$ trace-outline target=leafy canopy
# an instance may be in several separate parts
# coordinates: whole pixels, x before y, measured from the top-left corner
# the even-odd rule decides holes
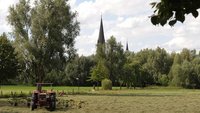
[[[4,34],[0,36],[0,81],[1,83],[7,81],[9,79],[15,78],[18,74],[19,70],[18,59],[17,61],[16,54],[14,52],[14,48],[12,46],[10,41],[8,40],[6,35]]]
[[[159,24],[163,26],[167,23],[171,26],[173,26],[178,21],[182,22],[182,24],[185,20],[185,15],[189,14],[191,13],[195,18],[198,17],[199,14],[197,10],[200,8],[200,1],[198,0],[162,0],[159,2],[151,2],[152,8],[156,9],[154,10],[154,14],[151,17],[151,21],[153,25],[159,25]]]
[[[10,7],[9,10],[8,20],[12,27],[14,31],[13,31],[15,39],[15,47],[17,52],[20,53],[19,57],[21,58],[25,66],[25,70],[28,70],[29,76],[33,75],[34,80],[35,78],[37,82],[42,82],[47,74],[53,70],[60,71],[64,71],[66,62],[73,58],[75,52],[74,45],[75,41],[75,37],[79,34],[79,24],[76,20],[77,13],[71,11],[70,7],[66,0],[35,0],[34,4],[31,8],[29,0],[20,0],[17,4]]]

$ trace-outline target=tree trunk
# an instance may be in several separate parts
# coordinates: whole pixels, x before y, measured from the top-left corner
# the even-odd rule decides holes
[[[129,89],[129,86],[127,82],[126,85],[127,89]]]
[[[134,89],[136,89],[136,85],[134,83],[133,85]]]
[[[95,90],[95,84],[93,84],[93,90]]]
[[[97,80],[97,90],[99,90],[99,82]]]

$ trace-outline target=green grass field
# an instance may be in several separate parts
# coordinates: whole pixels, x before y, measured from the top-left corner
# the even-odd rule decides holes
[[[47,86],[41,88],[48,90],[53,89],[54,91],[63,92],[61,91],[68,92],[78,92],[82,95],[86,94],[91,95],[98,95],[115,96],[140,96],[145,95],[143,96],[152,95],[168,95],[168,96],[172,95],[177,95],[194,94],[200,94],[200,90],[198,89],[188,89],[173,87],[163,87],[153,86],[144,88],[128,89],[124,87],[123,87],[121,91],[119,87],[113,87],[113,90],[108,91],[104,90],[101,90],[101,88],[96,88],[96,91],[93,91],[92,87],[83,87],[71,86],[73,87],[65,86],[45,87]],[[12,92],[21,93],[21,92],[29,94],[27,93],[29,93],[36,89],[36,87],[34,86],[1,86],[0,91],[1,92],[4,94],[9,94]]]
[[[68,95],[64,97],[58,97],[64,99],[72,99],[76,101],[76,102],[83,101],[86,103],[80,108],[76,107],[62,108],[58,108],[52,112],[59,113],[200,113],[200,90],[192,89],[187,89],[167,87],[149,87],[142,89],[138,88],[134,90],[135,89],[128,89],[124,88],[121,90],[117,87],[110,91],[106,91],[100,90],[96,91],[92,91],[92,87],[79,87],[80,92],[88,92],[86,93],[82,93],[74,95]],[[0,113],[27,113],[31,110],[25,106],[11,107],[13,106],[5,105],[0,107]],[[22,90],[29,92],[31,88],[32,90],[36,87],[20,86],[3,86],[0,91],[7,92],[13,91],[17,92]],[[72,90],[77,91],[78,89],[77,87],[54,87],[54,90],[62,91],[63,90],[67,92]],[[48,113],[48,111],[44,108],[39,108],[31,113]],[[1,99],[2,101],[6,102],[6,99]]]
[[[37,88],[34,86],[1,86],[0,91],[2,91],[4,93],[8,93],[12,92],[21,93],[21,90],[23,93],[27,93],[31,92]],[[52,86],[46,86],[41,88],[48,90],[53,89],[54,91],[58,91],[73,92],[71,91],[77,92],[79,90],[81,92],[87,92],[91,90],[91,87],[78,87],[80,88],[76,87],[60,86],[59,87],[55,86],[51,87]]]

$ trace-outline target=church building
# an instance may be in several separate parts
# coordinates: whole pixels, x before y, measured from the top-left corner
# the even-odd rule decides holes
[[[100,26],[99,35],[98,39],[97,44],[105,44],[105,39],[104,35],[103,22],[102,18],[101,16]],[[128,42],[126,42],[126,51],[129,51]]]

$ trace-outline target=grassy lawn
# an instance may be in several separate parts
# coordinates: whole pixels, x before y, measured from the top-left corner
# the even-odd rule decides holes
[[[55,91],[57,91],[62,92],[60,91],[69,92],[81,92],[79,93],[85,92],[90,94],[105,95],[174,95],[191,94],[199,94],[200,92],[200,90],[196,89],[186,89],[174,87],[159,87],[155,86],[143,88],[130,89],[126,89],[124,86],[121,91],[119,87],[113,87],[113,90],[109,91],[100,90],[102,89],[100,87],[95,89],[98,89],[95,91],[92,90],[92,87],[88,87],[66,86],[56,86],[50,87],[44,86],[46,87],[42,87],[43,89],[48,90],[52,89]],[[7,93],[14,92],[19,93],[24,92],[22,93],[27,93],[31,92],[37,88],[34,86],[1,86],[0,91],[4,92],[2,93]]]
[[[150,87],[142,89],[138,88],[134,90],[135,89],[128,89],[124,88],[121,90],[117,87],[110,91],[105,91],[101,90],[97,91],[91,91],[92,87],[80,87],[79,90],[87,93],[88,94],[82,93],[78,95],[68,95],[64,97],[58,97],[60,98],[69,100],[72,99],[76,101],[76,102],[83,101],[86,103],[80,108],[76,107],[62,108],[58,108],[52,112],[59,113],[66,113],[64,112],[71,113],[200,113],[200,90],[165,87]],[[31,110],[25,106],[12,107],[8,105],[3,105],[5,106],[0,106],[0,113],[27,113]],[[31,89],[35,89],[35,87],[19,86],[3,86],[1,90],[4,91],[17,91],[19,90],[28,91]],[[77,87],[54,87],[54,90],[60,90],[58,91],[66,90],[64,91],[71,90],[77,90]],[[48,113],[48,111],[44,108],[39,108],[31,113]],[[7,101],[4,99],[5,103]]]
[[[66,86],[58,86],[60,87],[55,86],[51,87],[52,86],[46,86],[42,87],[42,89],[47,90],[54,89],[52,90],[57,91],[61,92],[59,91],[72,92],[72,91],[76,92],[80,91],[81,92],[87,92],[91,90],[93,88],[91,87],[79,87],[79,88],[76,86],[77,87],[73,86],[72,87]],[[36,89],[36,86],[1,86],[0,91],[2,91],[4,93],[8,93],[12,92],[21,93],[22,90],[23,93],[27,93],[31,92]]]

